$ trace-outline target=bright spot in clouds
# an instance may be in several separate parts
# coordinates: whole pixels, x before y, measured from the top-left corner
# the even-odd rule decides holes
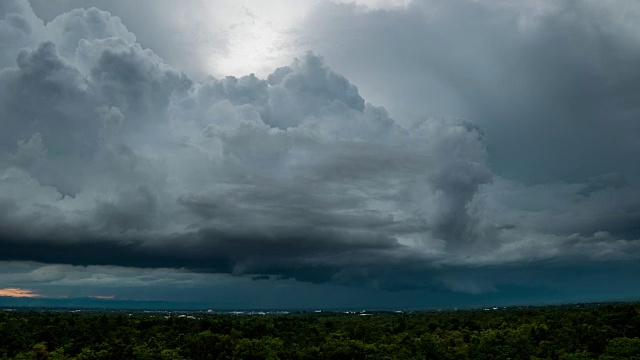
[[[291,58],[299,54],[301,49],[306,50],[304,42],[296,38],[300,27],[304,26],[304,20],[319,2],[311,0],[304,1],[294,0],[282,0],[258,2],[251,0],[220,0],[202,5],[209,8],[206,12],[217,15],[222,7],[226,16],[218,18],[214,21],[201,23],[207,27],[212,27],[206,33],[216,33],[221,26],[226,41],[226,49],[221,53],[217,51],[213,51],[206,64],[210,72],[219,76],[231,75],[240,76],[254,73],[259,76],[265,76],[278,67],[287,65]],[[353,3],[373,10],[380,9],[391,9],[405,6],[411,1],[407,0],[359,0],[355,1],[335,0],[334,3]]]
[[[266,75],[278,67],[286,64],[291,58],[294,51],[295,42],[292,35],[314,2],[310,1],[299,1],[283,0],[264,2],[244,0],[234,1],[223,0],[205,4],[208,12],[217,18],[209,23],[203,22],[209,29],[208,33],[215,33],[221,30],[226,42],[225,50],[213,50],[206,64],[210,72],[219,76],[231,75],[240,76],[255,73],[260,76]],[[217,17],[222,7],[224,11],[225,17]]]
[[[412,0],[335,0],[332,2],[339,3],[354,3],[361,6],[365,6],[371,9],[391,9],[395,8],[404,7],[408,5]]]

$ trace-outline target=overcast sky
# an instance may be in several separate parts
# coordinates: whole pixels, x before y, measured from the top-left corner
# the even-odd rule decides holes
[[[640,3],[633,1],[362,0],[358,1],[146,0],[3,0],[0,11],[0,294],[57,297],[98,296],[140,300],[201,301],[220,307],[425,307],[627,299],[640,297],[640,22]]]

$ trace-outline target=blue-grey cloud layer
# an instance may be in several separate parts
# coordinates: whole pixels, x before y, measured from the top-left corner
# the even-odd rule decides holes
[[[611,19],[599,17],[606,8],[565,3],[523,24],[510,17],[516,10],[460,1],[434,7],[417,1],[402,9],[371,11],[351,5],[320,5],[305,36],[316,40],[318,48],[330,56],[356,51],[339,62],[345,69],[359,62],[367,72],[366,86],[401,87],[399,103],[426,114],[416,121],[394,121],[384,108],[369,104],[349,80],[331,70],[321,57],[307,52],[262,80],[254,75],[197,81],[168,65],[151,50],[143,48],[118,17],[94,8],[69,11],[45,25],[24,0],[11,0],[0,3],[0,39],[2,43],[0,85],[0,260],[154,268],[183,268],[193,272],[262,275],[317,283],[366,284],[387,288],[440,287],[474,294],[495,289],[496,284],[526,280],[494,275],[504,269],[535,274],[532,269],[637,260],[640,255],[640,197],[637,162],[638,110],[636,104],[638,71],[631,65],[640,59],[639,45]],[[443,101],[441,113],[462,107],[465,121],[429,117],[430,94]],[[334,39],[349,26],[365,31],[342,37],[332,48],[320,41],[323,35]],[[433,83],[455,96],[436,94]]]

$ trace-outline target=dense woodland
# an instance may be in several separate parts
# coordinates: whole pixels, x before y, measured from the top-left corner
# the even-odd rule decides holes
[[[150,313],[110,313],[43,311],[0,311],[0,358],[7,359],[338,359],[640,359],[640,304],[611,304],[602,306],[582,305],[551,307],[408,313],[372,313],[368,315],[335,313],[307,313],[254,315]]]

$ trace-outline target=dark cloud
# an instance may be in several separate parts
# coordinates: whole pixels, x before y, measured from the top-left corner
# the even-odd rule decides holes
[[[526,7],[459,1],[438,5],[414,1],[406,7],[375,11],[354,5],[320,4],[309,17],[309,29],[304,33],[330,60],[353,51],[361,55],[335,60],[336,66],[347,70],[366,88],[388,92],[393,113],[407,116],[397,121],[383,108],[367,103],[356,86],[328,66],[334,64],[309,51],[262,79],[255,75],[193,80],[141,45],[119,18],[97,8],[74,10],[42,23],[26,1],[13,0],[0,5],[0,36],[12,35],[0,59],[0,209],[0,260],[83,266],[99,265],[203,274],[222,273],[244,278],[356,285],[399,290],[417,288],[478,294],[495,292],[505,286],[524,286],[540,271],[546,279],[530,286],[549,286],[554,274],[593,262],[599,264],[630,263],[640,258],[640,183],[633,155],[638,153],[633,61],[637,49],[628,32],[611,21],[617,13],[600,6],[563,2],[531,15]],[[323,39],[338,40],[331,47]]]
[[[3,45],[0,54],[0,66],[5,67],[15,64],[15,56],[18,50],[25,46],[34,45],[40,38],[42,40],[44,24],[33,12],[29,3],[25,1],[4,1],[0,6],[0,39]]]
[[[41,133],[49,148],[57,152],[62,151],[71,152],[91,148],[95,139],[91,137],[95,132],[95,124],[85,116],[91,110],[92,102],[86,80],[77,69],[58,56],[55,45],[50,42],[43,42],[33,50],[23,49],[16,54],[17,68],[8,68],[0,73],[1,115],[3,119],[2,149],[7,150],[15,145],[17,139],[28,139],[36,132]]]
[[[171,95],[177,91],[187,91],[191,86],[191,80],[166,65],[151,51],[142,49],[138,44],[131,44],[121,38],[96,41],[92,43],[85,41],[80,43],[77,52],[85,61],[89,62],[90,79],[97,88],[98,92],[110,105],[119,108],[124,114],[131,113],[148,121],[157,121],[162,120],[162,115],[169,104]]]
[[[621,171],[638,173],[639,169],[632,155],[638,153],[638,74],[634,67],[640,55],[633,18],[638,13],[637,2],[625,1],[620,6],[599,2],[550,1],[528,2],[517,5],[500,2],[451,1],[445,5],[436,1],[413,1],[404,9],[368,11],[354,5],[322,3],[308,17],[307,36],[309,43],[329,60],[334,68],[349,75],[369,97],[383,101],[398,120],[417,119],[427,115],[464,118],[478,124],[485,132],[493,170],[527,184],[558,181],[578,182],[585,178]]]

